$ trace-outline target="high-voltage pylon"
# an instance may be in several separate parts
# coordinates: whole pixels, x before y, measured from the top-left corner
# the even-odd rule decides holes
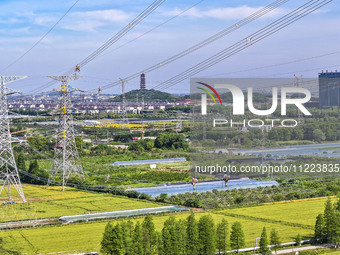
[[[304,121],[302,113],[300,109],[298,109],[298,123],[299,125],[304,124]],[[298,76],[294,75],[295,79],[295,85],[298,89],[300,86],[300,81],[302,80],[302,76]],[[298,97],[300,98],[301,96],[299,93]]]
[[[69,84],[69,82],[81,78],[80,76],[75,75],[71,76],[48,76],[51,78],[58,81],[62,82],[61,87],[52,91],[59,92],[60,96],[60,103],[58,107],[57,113],[59,116],[59,124],[57,136],[57,142],[54,149],[54,157],[48,181],[47,188],[52,182],[55,177],[58,173],[62,173],[62,186],[64,191],[66,185],[68,180],[72,174],[76,174],[83,180],[85,179],[82,167],[80,162],[78,153],[75,142],[75,133],[73,123],[73,118],[72,116],[74,109],[71,102],[71,93],[77,91],[81,91],[81,90],[72,88]]]
[[[122,79],[120,79],[122,84],[122,102],[121,119],[121,123],[123,128],[129,128],[129,122],[127,114],[126,105],[125,87],[125,81]]]
[[[8,197],[11,201],[11,186],[13,186],[16,190],[24,202],[26,202],[19,176],[18,171],[11,144],[11,138],[8,113],[7,96],[8,95],[20,92],[15,91],[6,87],[5,84],[26,78],[26,76],[0,76],[1,80],[0,95],[0,182],[2,186],[0,190],[0,196],[7,184],[8,190]]]
[[[180,111],[177,112],[176,123],[176,133],[182,131],[182,116]]]

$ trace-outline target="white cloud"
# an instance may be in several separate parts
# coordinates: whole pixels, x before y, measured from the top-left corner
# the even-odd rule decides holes
[[[73,15],[80,17],[78,18],[83,18],[88,19],[105,21],[116,22],[122,22],[126,21],[129,17],[129,15],[123,11],[114,9],[111,9],[107,10],[101,10],[93,11],[81,12],[77,12]]]
[[[33,23],[37,25],[41,25],[43,26],[50,25],[57,20],[54,20],[56,19],[49,16],[36,16]]]
[[[8,48],[12,47],[14,45],[24,45],[24,47],[28,47],[29,45],[26,44],[32,44],[38,41],[41,37],[37,36],[22,36],[24,37],[19,37],[5,38],[1,40],[1,47],[4,47],[9,46]],[[54,41],[54,39],[50,38],[44,38],[41,42],[41,43],[46,44],[52,44]],[[22,33],[30,29],[28,28],[22,28],[20,29],[16,29],[17,33],[21,32]],[[1,29],[0,31],[1,33]]]
[[[31,27],[27,26],[26,27],[12,28],[13,29],[0,28],[0,35],[5,35],[7,36],[1,39],[1,43],[2,43],[6,40],[9,40],[9,42],[14,38],[21,38],[19,37],[24,35],[26,35],[25,36],[30,33],[31,29]],[[18,36],[19,34],[20,36]]]
[[[10,18],[6,19],[0,19],[0,24],[8,24],[6,25],[10,24],[14,24],[19,22],[19,20],[15,18]]]
[[[125,22],[129,19],[130,15],[121,10],[113,9],[109,9],[107,10],[101,10],[81,12],[76,12],[72,14],[68,20],[70,22],[65,22],[63,28],[70,30],[75,31],[96,32],[96,28],[108,25],[112,23],[121,23]]]
[[[245,18],[250,15],[264,7],[252,7],[245,5],[235,7],[215,8],[207,10],[201,10],[197,8],[193,8],[182,14],[184,16],[195,18],[210,18],[224,20],[237,20]],[[283,9],[277,8],[279,9],[274,10],[267,14],[268,17],[275,17],[283,13]],[[171,16],[180,14],[183,11],[179,9],[174,9],[176,10],[166,12],[165,15]]]
[[[76,31],[95,32],[98,27],[110,25],[113,23],[118,23],[118,24],[126,22],[130,18],[129,14],[121,10],[115,9],[108,9],[104,10],[100,10],[79,12],[72,12],[65,17],[59,27],[69,30]],[[52,13],[36,13],[28,10],[19,13],[15,13],[14,17],[0,17],[0,24],[15,24],[19,25],[21,24],[28,23],[40,26],[49,26],[53,25],[62,14],[60,13],[56,14]]]
[[[63,25],[63,28],[69,30],[76,31],[91,32],[95,32],[97,27],[103,26],[104,24],[103,22],[97,21],[90,20],[86,21],[74,21],[74,22]]]
[[[220,19],[228,19],[226,20],[233,19],[237,19],[244,18],[261,9],[260,7],[258,8],[251,7],[247,6],[242,6],[238,7],[230,8],[231,7],[212,9],[207,11],[203,11],[202,14],[204,17]]]

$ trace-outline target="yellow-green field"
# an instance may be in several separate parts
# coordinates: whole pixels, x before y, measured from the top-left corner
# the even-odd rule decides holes
[[[61,187],[51,187],[46,190],[45,186],[23,185],[28,203],[18,203],[11,205],[0,205],[0,222],[7,221],[11,221],[29,219],[54,218],[66,215],[82,214],[87,213],[101,212],[123,210],[145,208],[161,206],[157,203],[156,203],[123,197],[115,196],[108,194],[102,194],[79,191],[68,187],[65,192],[61,192]],[[13,192],[14,200],[20,201],[18,195]]]
[[[308,225],[312,228],[315,224],[315,220],[318,214],[322,213],[322,209],[327,199],[325,198],[317,198],[315,199],[297,200],[293,201],[273,203],[260,206],[228,210],[219,211],[219,213],[226,213],[226,215],[245,216],[244,218],[252,218],[265,219],[276,221],[281,221],[284,223],[294,223]],[[333,197],[333,201],[337,200]]]
[[[252,247],[256,238],[260,236],[263,226],[269,231],[274,227],[278,232],[282,242],[293,241],[295,237],[299,234],[308,239],[313,233],[313,225],[317,214],[322,212],[327,198],[321,198],[319,199],[307,200],[285,203],[270,204],[261,206],[206,212],[195,212],[197,218],[210,213],[217,223],[224,217],[229,223],[229,227],[233,222],[238,221],[242,223],[246,238],[246,247]],[[64,252],[64,254],[75,252],[100,251],[100,243],[105,226],[108,221],[101,221],[99,222],[80,223],[74,224],[53,226],[33,229],[28,229],[4,231],[0,233],[0,237],[4,239],[4,248],[20,251],[26,254],[33,254],[57,252]],[[67,203],[71,208],[74,204],[79,209],[74,209],[86,211],[82,206],[92,208],[87,199],[92,199],[95,201],[106,198],[111,198],[112,204],[109,206],[107,201],[102,203],[103,209],[117,210],[155,206],[158,204],[122,198],[104,195],[87,193],[74,191],[63,193],[66,196],[71,196],[66,199],[60,200],[63,195],[59,195],[58,191],[54,191],[58,199],[52,201],[55,208],[59,207],[59,203]],[[165,215],[154,216],[154,222],[158,231],[160,231],[164,221],[169,217]],[[177,219],[188,217],[189,213],[179,213],[175,215]],[[131,219],[133,222],[142,221],[143,217]],[[68,203],[69,199],[76,203]],[[69,212],[72,209],[64,210]],[[52,194],[50,198],[54,197]]]
[[[74,252],[99,251],[101,238],[107,221],[98,222],[57,226],[22,230],[13,230],[0,233],[0,237],[4,237],[5,248],[32,254],[65,251],[67,253]],[[295,227],[286,226],[278,224],[265,223],[231,217],[224,216],[217,214],[210,213],[215,220],[216,222],[224,218],[231,224],[236,220],[242,223],[246,237],[246,247],[252,247],[256,237],[260,236],[263,226],[265,226],[269,229],[276,228],[280,235],[283,242],[290,241],[299,233],[303,236],[306,237],[312,234],[312,230]],[[158,231],[160,231],[164,222],[169,216],[154,216],[154,222]],[[181,213],[176,216],[177,219],[188,217],[189,213]],[[200,217],[209,213],[196,213],[197,220]],[[132,219],[133,222],[144,218]]]

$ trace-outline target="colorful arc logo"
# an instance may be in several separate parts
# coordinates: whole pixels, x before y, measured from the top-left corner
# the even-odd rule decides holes
[[[207,84],[202,82],[197,82],[200,84],[210,89],[217,97],[222,107],[222,102],[220,97],[216,90],[211,86]],[[204,91],[205,92],[211,97],[215,104],[217,104],[217,103],[214,96],[213,95],[209,90],[203,88],[197,87],[199,89]]]

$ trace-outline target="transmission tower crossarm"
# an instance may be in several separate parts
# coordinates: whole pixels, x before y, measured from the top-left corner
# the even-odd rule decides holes
[[[5,85],[9,83],[13,83],[12,82],[27,78],[27,76],[0,76],[1,78],[1,84]]]

